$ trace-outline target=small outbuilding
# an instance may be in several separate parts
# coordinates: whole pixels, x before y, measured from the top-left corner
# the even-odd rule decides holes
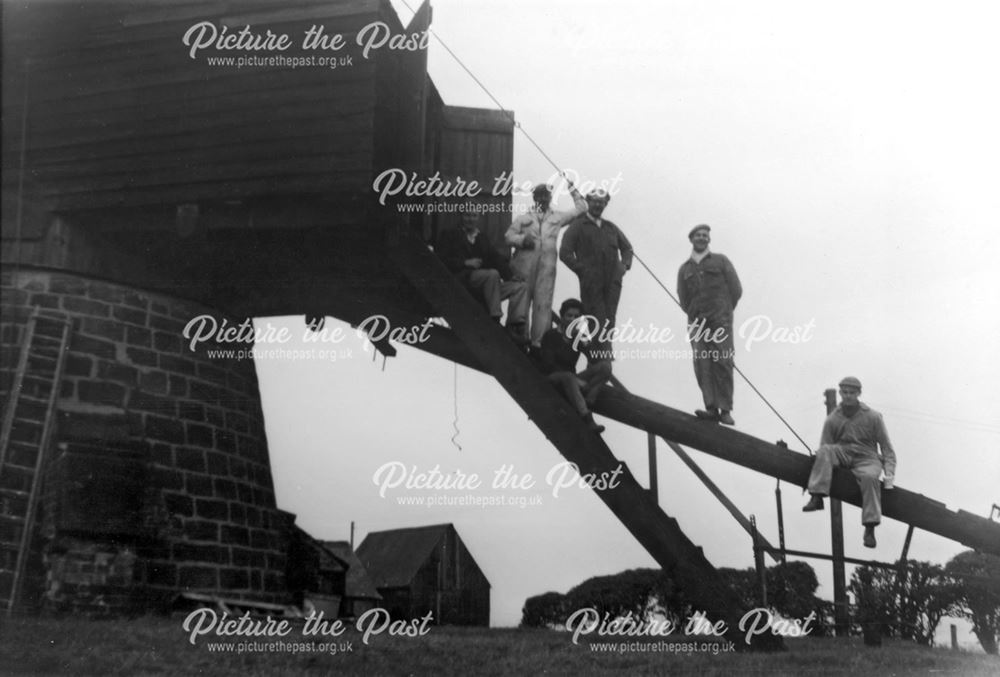
[[[434,624],[489,626],[490,612],[490,584],[451,523],[429,526],[399,529],[369,533],[358,549],[358,556],[383,599],[379,605],[387,610],[393,618],[408,619],[421,617],[431,611]]]
[[[348,541],[325,541],[322,545],[337,558],[347,564],[346,581],[340,608],[340,617],[354,618],[377,606],[382,599],[364,566]]]

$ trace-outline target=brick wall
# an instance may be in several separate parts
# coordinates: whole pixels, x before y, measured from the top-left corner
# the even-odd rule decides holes
[[[110,555],[114,562],[131,552],[137,559],[128,576],[104,576],[119,585],[143,587],[155,598],[186,590],[275,602],[287,601],[284,579],[288,532],[294,518],[276,509],[256,376],[252,360],[209,358],[207,343],[191,352],[181,334],[193,317],[207,313],[222,321],[222,314],[194,303],[63,272],[22,269],[15,276],[6,270],[1,277],[3,313],[0,332],[0,395],[7,400],[28,318],[34,308],[57,310],[73,318],[73,328],[59,394],[54,442],[48,458],[82,453],[138,456],[144,466],[143,514],[135,533],[103,533],[101,525],[88,523],[85,496],[68,509],[85,514],[69,515],[63,490],[48,486],[42,506],[50,547],[57,547],[68,528],[74,531],[70,555],[47,557],[49,596],[65,595],[68,584],[79,586],[86,571],[97,572],[99,559]],[[15,435],[21,441],[37,440],[42,421],[18,420]],[[113,496],[115,489],[96,482],[90,494]],[[221,347],[240,349],[249,346],[232,344]],[[24,390],[32,387],[29,371]],[[82,564],[90,556],[90,569]]]

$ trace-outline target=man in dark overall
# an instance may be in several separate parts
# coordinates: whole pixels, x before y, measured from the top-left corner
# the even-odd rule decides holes
[[[586,196],[587,212],[577,217],[568,228],[563,238],[559,252],[560,260],[578,276],[580,287],[580,298],[587,313],[596,319],[600,329],[609,329],[614,327],[624,274],[632,266],[633,248],[617,225],[601,217],[610,199],[607,192],[599,189],[591,192]]]
[[[694,412],[699,418],[735,425],[731,413],[733,406],[733,373],[734,359],[733,312],[742,294],[742,288],[734,267],[726,256],[709,251],[710,229],[708,225],[698,225],[688,233],[693,249],[690,258],[680,267],[677,284],[680,304],[687,315],[689,337],[694,357],[694,368],[698,385],[702,392],[705,409]]]
[[[860,402],[861,384],[856,377],[845,377],[839,384],[841,403],[826,419],[821,436],[821,445],[816,454],[808,485],[811,498],[802,511],[809,512],[823,509],[823,497],[829,494],[834,466],[850,469],[859,483],[862,497],[862,522],[865,528],[863,542],[866,547],[876,548],[874,530],[881,520],[881,493],[878,476],[884,471],[884,489],[891,490],[894,485],[896,458],[881,414]]]
[[[566,299],[560,307],[560,327],[548,330],[543,336],[538,360],[540,369],[547,375],[549,382],[556,386],[594,432],[599,433],[604,432],[604,427],[595,422],[590,408],[594,405],[600,386],[608,382],[612,374],[612,367],[609,344],[603,343],[591,343],[583,340],[579,319],[584,311],[583,305],[577,299]],[[581,353],[587,355],[588,365],[583,371],[577,372],[576,367]]]
[[[502,317],[501,301],[509,299],[507,318],[507,328],[516,342],[524,344],[528,342],[527,329],[528,298],[526,282],[516,279],[507,262],[490,244],[478,228],[479,214],[473,210],[462,213],[462,228],[444,230],[439,236],[436,253],[446,266],[476,298],[480,300],[491,317],[499,323]]]

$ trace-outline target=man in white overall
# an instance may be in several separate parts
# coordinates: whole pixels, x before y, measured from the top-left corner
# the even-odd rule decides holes
[[[574,209],[565,211],[555,211],[551,208],[552,192],[548,185],[540,184],[533,189],[533,207],[529,212],[515,218],[505,235],[506,244],[516,249],[510,263],[515,278],[526,281],[531,306],[530,341],[534,350],[540,349],[542,338],[553,322],[552,307],[557,264],[557,237],[561,228],[569,224],[573,219],[587,210],[587,203],[574,184],[567,180],[574,203]]]

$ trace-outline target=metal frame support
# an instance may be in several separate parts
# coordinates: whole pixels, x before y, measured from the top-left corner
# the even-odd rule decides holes
[[[652,433],[648,433],[648,451],[649,473],[649,491],[654,501],[658,502],[658,480],[657,461],[656,436]]]
[[[846,570],[844,556],[843,514],[841,501],[830,496],[831,550],[833,566],[833,580],[835,631],[837,636],[848,636],[850,625],[849,606],[846,587]],[[827,415],[833,412],[836,407],[836,389],[825,389],[824,394]]]
[[[775,494],[779,537],[780,559],[782,565],[787,563],[784,525],[783,514],[783,507],[781,491],[781,483],[779,479],[776,483]]]
[[[749,519],[751,526],[751,531],[753,546],[753,552],[755,569],[760,593],[759,597],[760,605],[766,608],[768,605],[768,596],[766,574],[766,568],[764,563],[763,552],[760,535],[757,529],[755,516],[751,515]]]

